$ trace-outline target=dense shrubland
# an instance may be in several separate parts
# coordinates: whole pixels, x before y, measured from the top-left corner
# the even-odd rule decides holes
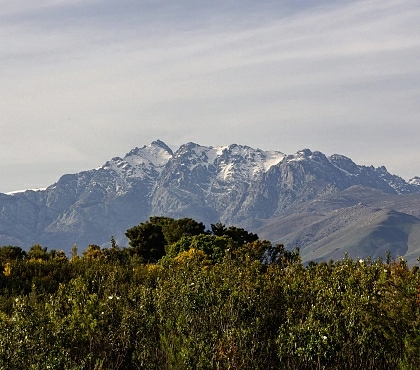
[[[420,369],[420,273],[416,267],[410,268],[401,260],[355,260],[345,257],[340,261],[302,265],[298,251],[287,251],[280,245],[275,246],[242,229],[216,224],[208,232],[203,225],[190,219],[175,220],[161,217],[155,217],[127,231],[131,246],[119,248],[112,237],[109,249],[90,244],[80,255],[75,247],[70,258],[62,253],[35,244],[27,253],[17,247],[7,246],[0,248],[0,369],[289,369]]]

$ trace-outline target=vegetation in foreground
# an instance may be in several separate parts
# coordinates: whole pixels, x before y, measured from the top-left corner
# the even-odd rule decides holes
[[[0,248],[0,369],[289,369],[420,369],[420,273],[416,267],[410,269],[403,260],[355,260],[345,257],[339,261],[302,265],[298,251],[287,251],[280,245],[275,246],[242,229],[216,224],[208,232],[203,225],[190,219],[175,220],[161,217],[155,217],[127,231],[131,246],[120,249],[112,238],[110,249],[91,245],[80,255],[74,247],[70,260],[62,253],[35,244],[26,254],[20,247],[6,246]]]

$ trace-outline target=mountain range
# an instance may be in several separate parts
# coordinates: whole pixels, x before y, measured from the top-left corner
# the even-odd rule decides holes
[[[99,168],[63,176],[55,183],[43,190],[30,190],[0,195],[0,245],[17,245],[26,249],[36,243],[69,253],[74,243],[84,250],[90,243],[108,247],[112,235],[122,247],[128,243],[124,235],[127,229],[146,220],[151,216],[190,217],[205,223],[207,227],[216,222],[243,227],[274,243],[283,243],[288,248],[300,247],[303,261],[342,258],[345,252],[354,257],[383,257],[388,250],[395,256],[401,256],[413,264],[420,255],[420,178],[416,177],[408,181],[389,173],[384,166],[378,167],[358,165],[349,158],[338,154],[327,156],[320,152],[305,149],[291,155],[276,151],[266,151],[236,144],[214,147],[188,142],[174,152],[162,141],[158,140],[146,146],[133,149],[123,157],[115,157]]]

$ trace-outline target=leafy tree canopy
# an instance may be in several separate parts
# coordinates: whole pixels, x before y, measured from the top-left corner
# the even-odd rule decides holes
[[[127,230],[126,235],[129,239],[129,244],[131,247],[131,253],[136,255],[146,262],[156,262],[165,255],[165,249],[166,241],[161,226],[151,222],[147,221],[146,222]]]
[[[129,239],[129,243],[132,248],[132,252],[136,254],[144,260],[151,262],[155,262],[164,256],[166,253],[165,247],[174,243],[185,237],[205,234],[205,225],[190,218],[184,218],[176,220],[168,217],[158,217],[150,217],[149,221],[142,223],[127,230],[126,235]]]
[[[21,248],[17,246],[2,246],[4,247],[0,247],[0,262],[1,264],[12,261],[17,260],[22,260],[26,257],[26,252]]]
[[[29,250],[27,254],[27,258],[31,260],[41,260],[46,261],[55,256],[56,252],[57,251],[53,250],[50,252],[47,251],[48,247],[43,247],[39,244],[34,244]]]
[[[205,232],[205,226],[202,222],[198,222],[190,218],[175,219],[167,217],[151,217],[149,222],[161,226],[164,237],[167,245],[174,243],[181,239],[184,236],[190,236],[204,234]]]
[[[189,236],[185,236],[175,243],[167,247],[168,251],[167,255],[169,258],[173,258],[183,252],[188,251],[191,249],[199,250],[203,252],[210,257],[211,261],[221,261],[225,255],[228,250],[238,247],[232,239],[225,235],[221,236],[210,235],[206,234],[199,234],[201,235]]]
[[[227,228],[224,224],[220,223],[211,224],[211,231],[213,235],[220,236],[226,236],[230,238],[240,245],[246,244],[247,243],[251,243],[259,239],[258,235],[249,232],[242,228],[234,227],[236,226],[231,226]]]

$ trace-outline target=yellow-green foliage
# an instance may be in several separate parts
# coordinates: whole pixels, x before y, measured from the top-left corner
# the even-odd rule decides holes
[[[93,244],[79,257],[69,260],[59,253],[52,255],[38,244],[27,258],[3,259],[3,266],[8,266],[0,276],[0,369],[277,369],[420,369],[420,275],[417,268],[409,268],[403,261],[355,260],[346,257],[341,260],[302,266],[297,252],[287,252],[281,245],[274,248],[266,241],[257,241],[232,248],[228,241],[201,235],[183,238],[171,251],[178,250],[179,254],[165,257],[163,263],[147,264],[114,245],[112,250],[102,250]],[[269,264],[264,261],[269,248],[276,258]]]

